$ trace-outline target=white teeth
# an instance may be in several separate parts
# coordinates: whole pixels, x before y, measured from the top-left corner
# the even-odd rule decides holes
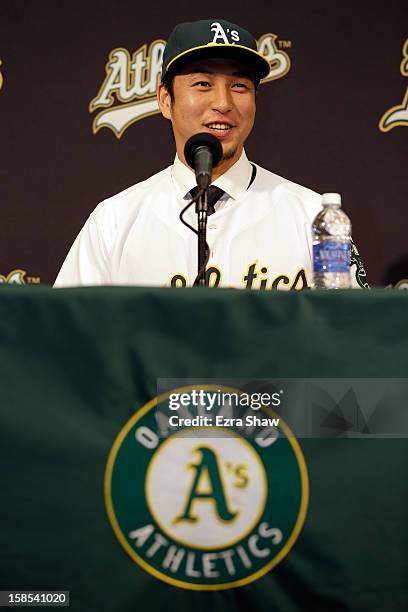
[[[208,125],[209,128],[214,129],[225,130],[230,129],[231,126],[227,124],[218,123],[214,123]]]

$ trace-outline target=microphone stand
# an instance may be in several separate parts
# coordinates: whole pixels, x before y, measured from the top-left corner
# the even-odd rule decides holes
[[[198,272],[195,284],[206,286],[208,283],[206,275],[207,251],[206,233],[207,231],[208,201],[208,192],[206,188],[196,203],[196,212],[198,216]]]
[[[181,221],[196,233],[198,237],[198,273],[193,285],[208,285],[206,274],[206,268],[209,258],[209,248],[206,241],[207,218],[208,212],[208,188],[211,182],[212,174],[212,170],[221,160],[223,151],[222,146],[218,139],[211,134],[204,132],[199,134],[195,134],[188,139],[184,146],[184,156],[187,163],[194,170],[199,191],[195,198],[186,206],[180,214]],[[198,216],[198,231],[183,220],[183,215],[185,211],[194,202],[196,202],[196,212]]]

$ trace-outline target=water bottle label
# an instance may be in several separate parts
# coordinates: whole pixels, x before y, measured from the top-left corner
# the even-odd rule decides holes
[[[348,272],[350,267],[351,259],[351,252],[350,243],[345,243],[334,241],[325,241],[321,243],[313,245],[313,257],[314,271],[318,273],[327,272],[336,272],[334,273]]]

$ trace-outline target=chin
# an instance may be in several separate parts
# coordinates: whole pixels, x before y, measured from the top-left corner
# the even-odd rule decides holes
[[[223,154],[221,162],[222,161],[228,161],[235,157],[237,153],[238,148],[234,148],[224,149],[223,147]]]

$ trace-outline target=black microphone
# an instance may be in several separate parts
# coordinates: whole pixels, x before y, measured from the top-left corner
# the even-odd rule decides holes
[[[184,147],[184,154],[186,161],[191,168],[195,170],[197,184],[200,189],[206,189],[210,185],[212,177],[212,170],[220,161],[223,153],[222,146],[218,139],[210,133],[198,133],[189,138]]]

